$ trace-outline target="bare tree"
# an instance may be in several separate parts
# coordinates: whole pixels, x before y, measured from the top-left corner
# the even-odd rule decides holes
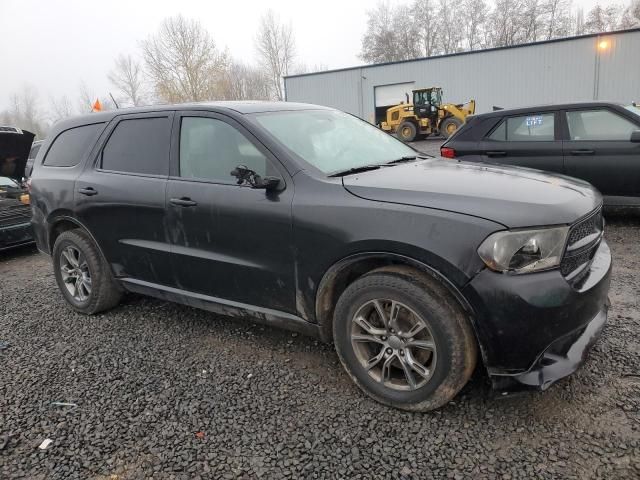
[[[161,100],[172,103],[215,99],[219,94],[219,81],[224,72],[228,59],[225,53],[219,52],[214,41],[201,23],[195,20],[190,20],[178,15],[164,20],[158,32],[144,41],[142,45],[144,60],[156,93]]]
[[[629,6],[624,10],[620,23],[619,27],[622,29],[627,29],[631,28],[640,27],[640,0],[633,0]]]
[[[68,97],[65,95],[57,99],[50,96],[49,103],[49,115],[52,122],[56,122],[72,116],[74,113],[73,107]]]
[[[484,47],[484,33],[489,10],[485,0],[463,0],[460,11],[460,16],[464,31],[464,44],[466,49],[471,50],[475,50]]]
[[[581,35],[585,33],[585,25],[584,8],[578,8],[575,16],[574,25],[574,35]]]
[[[442,24],[438,17],[438,7],[435,0],[414,0],[411,9],[411,13],[414,18],[415,26],[417,33],[417,39],[420,44],[421,53],[415,56],[431,56],[439,53],[438,41],[441,28],[447,28],[441,26]]]
[[[543,7],[542,0],[521,0],[522,11],[518,18],[521,25],[521,32],[517,43],[534,42],[540,38],[540,32],[544,27]]]
[[[269,79],[261,69],[240,63],[235,61],[230,63],[225,72],[222,82],[222,97],[226,100],[269,100],[271,92],[271,85]]]
[[[546,30],[545,37],[547,40],[555,38],[565,37],[570,35],[572,27],[571,10],[571,0],[547,0],[544,4],[545,13],[545,17],[544,21]]]
[[[463,41],[464,30],[460,20],[460,13],[457,6],[457,2],[450,0],[440,0],[438,12],[438,17],[445,28],[442,28],[439,36],[440,40],[440,53],[447,54],[454,53],[460,51]]]
[[[292,25],[281,23],[280,20],[273,10],[269,10],[262,16],[258,32],[255,40],[255,44],[262,66],[269,77],[271,82],[273,97],[278,100],[284,100],[284,94],[283,77],[288,75],[294,61],[295,53],[295,44]]]
[[[130,55],[119,55],[116,60],[112,71],[108,74],[108,78],[111,83],[117,90],[124,102],[136,106],[143,105],[145,102],[143,94],[144,83],[142,65]]]
[[[597,4],[588,13],[585,23],[585,33],[598,33],[616,30],[618,26],[621,13],[621,9],[619,5],[615,4],[605,8],[598,4]]]
[[[48,129],[48,125],[44,119],[43,113],[40,109],[39,97],[37,92],[33,86],[26,84],[19,93],[11,94],[10,101],[10,107],[0,114],[3,124],[7,124],[33,132],[37,138],[44,138]]]
[[[522,0],[497,0],[490,17],[490,24],[494,26],[490,36],[492,45],[498,47],[515,45],[522,42],[522,38],[523,28],[521,20],[521,13],[523,9],[523,4]]]

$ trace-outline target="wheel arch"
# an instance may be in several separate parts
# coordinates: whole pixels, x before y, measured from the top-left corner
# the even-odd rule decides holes
[[[386,266],[398,265],[409,266],[433,279],[450,292],[460,305],[470,317],[475,330],[474,309],[461,292],[444,274],[435,268],[423,262],[402,254],[387,252],[363,252],[346,257],[336,262],[326,271],[318,285],[315,298],[315,314],[322,339],[328,342],[332,340],[332,332],[333,314],[336,303],[340,295],[354,280],[375,269]]]
[[[87,227],[79,220],[67,212],[63,212],[51,218],[48,222],[48,227],[47,246],[51,255],[53,252],[53,247],[58,236],[65,231],[76,229],[81,229],[85,234],[89,236],[92,241],[96,246],[102,258],[106,260],[104,253],[99,243]]]

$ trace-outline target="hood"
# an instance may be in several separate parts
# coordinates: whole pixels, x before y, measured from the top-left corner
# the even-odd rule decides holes
[[[509,228],[562,224],[570,224],[593,210],[602,203],[601,195],[588,183],[568,177],[548,174],[532,169],[435,159],[397,165],[343,177],[343,185],[352,194],[370,200],[420,206],[471,215],[500,223]]]
[[[0,176],[8,177],[18,181],[20,181],[24,175],[26,163],[33,140],[35,136],[33,133],[13,127],[4,127],[0,126]]]

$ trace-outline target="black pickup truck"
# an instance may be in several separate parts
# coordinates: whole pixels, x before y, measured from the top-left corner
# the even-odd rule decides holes
[[[34,137],[33,133],[14,127],[0,126],[0,251],[33,242],[30,223],[31,217],[31,212],[29,196],[24,180],[25,168]]]

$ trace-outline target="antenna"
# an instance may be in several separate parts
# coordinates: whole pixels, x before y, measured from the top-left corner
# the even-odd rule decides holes
[[[109,95],[115,105],[116,109],[120,109],[119,108],[118,104],[115,99],[111,93],[110,91],[109,94]]]

